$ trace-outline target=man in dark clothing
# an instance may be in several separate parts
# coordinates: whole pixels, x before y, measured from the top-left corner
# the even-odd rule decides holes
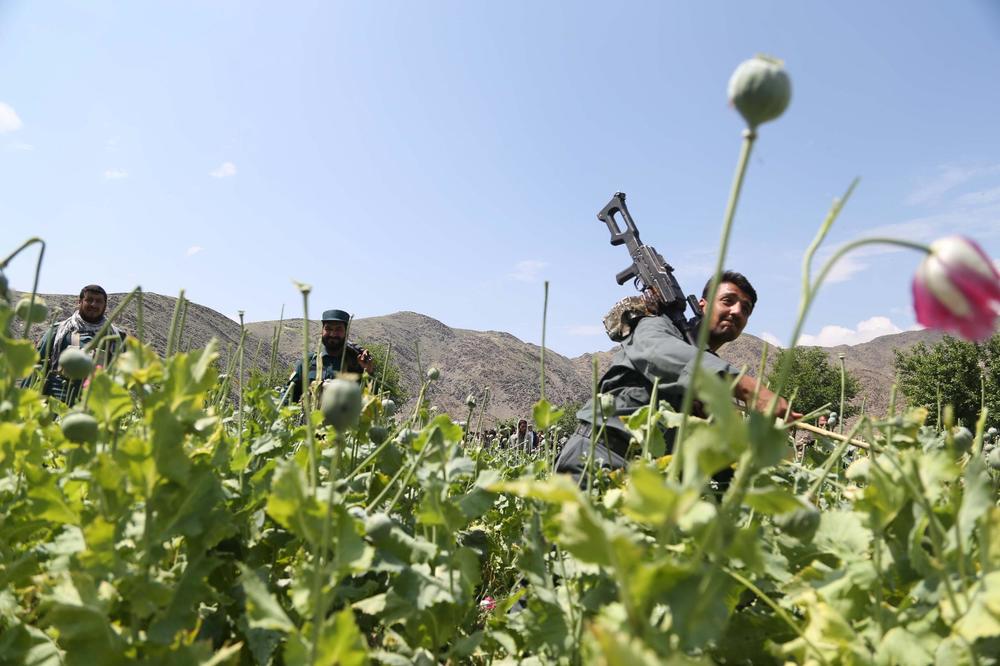
[[[616,469],[624,467],[631,437],[620,417],[626,418],[650,402],[654,379],[659,379],[658,396],[679,411],[685,391],[691,383],[696,348],[685,340],[683,335],[666,315],[642,316],[634,325],[599,384],[600,393],[614,398],[614,413],[604,424],[609,446],[600,438],[594,448],[594,465]],[[736,377],[740,371],[717,356],[716,351],[725,343],[736,339],[742,332],[757,301],[757,294],[747,279],[735,271],[726,271],[722,276],[716,295],[711,321],[701,325],[710,325],[708,351],[702,358],[701,367],[716,374]],[[594,407],[591,400],[577,414],[580,426],[564,447],[557,460],[557,471],[571,474],[579,480],[586,467],[586,457],[590,452]],[[751,377],[743,376],[734,388],[734,397],[748,403],[757,391],[757,403],[750,406],[763,412],[775,394]],[[785,417],[789,403],[780,396],[777,401],[777,415]],[[665,432],[668,448],[672,448],[675,430]],[[706,285],[700,304],[705,308],[709,285]]]
[[[344,359],[344,371],[359,374],[363,372],[373,373],[374,361],[369,351],[347,342],[347,327],[351,318],[349,314],[343,310],[333,309],[324,311],[322,318],[322,327],[321,338],[324,349],[321,358],[322,380],[334,379],[341,370],[341,359]],[[302,361],[299,361],[290,380],[286,394],[294,402],[300,401],[302,394]],[[316,356],[314,352],[309,358],[308,369],[308,381],[310,385],[316,378]]]
[[[81,381],[68,379],[59,372],[59,358],[64,351],[72,347],[83,349],[106,323],[107,293],[100,285],[92,284],[84,287],[80,293],[77,311],[70,317],[51,326],[42,337],[37,346],[40,358],[40,369],[44,372],[41,393],[71,404],[81,393]],[[96,345],[94,363],[106,366],[120,349],[119,340],[124,340],[125,333],[112,324],[106,333],[117,338]]]

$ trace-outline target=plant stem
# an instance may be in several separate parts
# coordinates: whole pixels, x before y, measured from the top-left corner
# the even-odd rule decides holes
[[[309,462],[309,468],[310,490],[315,494],[317,486],[317,479],[318,475],[312,417],[312,402],[309,387],[309,330],[308,297],[312,287],[300,283],[299,288],[302,294],[303,300],[303,351],[301,381],[302,385],[302,410],[304,415],[307,435],[307,446]]]
[[[845,419],[846,421],[845,406],[846,378],[846,373],[845,358],[844,354],[839,354],[840,368],[840,385],[839,422],[839,430],[840,434],[843,434]]]
[[[646,431],[643,444],[642,459],[649,460],[649,447],[652,436],[652,430],[654,426],[654,421],[653,416],[658,410],[658,391],[659,377],[655,377],[651,393],[651,398],[647,415]]]
[[[238,407],[238,435],[237,450],[242,452],[243,427],[243,410],[244,376],[244,346],[246,335],[246,331],[244,323],[244,311],[240,309],[239,314],[241,334],[238,349],[239,376],[238,383],[238,399],[237,403]],[[239,478],[241,492],[243,488],[244,476],[242,469]]]
[[[807,491],[806,496],[810,499],[815,496],[825,479],[833,465],[839,462],[843,453],[850,444],[855,434],[860,430],[866,419],[859,419],[845,439],[839,443],[821,467],[821,473]],[[837,480],[839,485],[839,471],[838,469]]]
[[[708,297],[702,323],[699,329],[695,356],[690,375],[690,383],[684,394],[681,409],[682,417],[675,441],[673,454],[668,469],[668,478],[676,483],[682,466],[683,450],[688,418],[692,411],[702,360],[708,340],[714,310],[716,294],[725,261],[735,213],[753,145],[757,136],[755,130],[745,128],[735,174],[725,212],[724,219],[716,265],[708,290]]]
[[[545,345],[546,331],[547,311],[549,287],[549,281],[545,280],[544,285],[543,316],[540,361],[540,392],[541,400],[545,400]]]
[[[40,244],[39,254],[36,262],[36,266],[30,298],[29,313],[33,308],[37,292],[41,268],[46,247],[45,243],[41,238],[33,237],[26,241],[3,260],[0,264],[0,271],[6,268],[10,261],[17,256],[20,252],[34,244]],[[32,322],[30,317],[26,320],[22,337],[28,337],[30,326]]]
[[[182,288],[176,301],[168,331],[167,344],[165,353],[165,357],[168,358],[172,355],[175,349],[175,335],[184,296],[184,291]]]
[[[848,253],[855,249],[867,245],[884,244],[897,246],[929,253],[931,248],[923,244],[893,238],[881,237],[870,237],[856,240],[845,245],[838,249],[830,259],[825,263],[816,279],[808,290],[804,292],[801,299],[795,327],[789,343],[788,350],[795,347],[803,329],[806,317],[820,287],[836,263]],[[773,416],[777,406],[777,398],[781,393],[787,381],[791,369],[790,364],[785,364],[781,371],[778,383],[772,389],[775,393],[775,398],[772,402],[769,412]],[[843,198],[835,201],[830,214],[835,218],[840,211],[853,187],[853,183]]]

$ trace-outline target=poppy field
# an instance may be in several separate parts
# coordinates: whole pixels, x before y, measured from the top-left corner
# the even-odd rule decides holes
[[[665,403],[640,410],[627,424],[648,451],[625,473],[595,474],[588,490],[551,471],[550,451],[518,457],[480,445],[447,415],[434,416],[423,403],[406,415],[365,388],[355,421],[329,427],[318,409],[303,423],[301,406],[278,407],[274,389],[257,381],[242,387],[242,420],[233,396],[220,392],[214,347],[163,358],[134,338],[110,369],[94,370],[76,411],[94,417],[96,433],[67,432],[66,407],[18,384],[37,360],[31,342],[11,333],[12,306],[0,302],[2,419],[0,426],[0,620],[3,663],[351,664],[370,663],[994,663],[1000,651],[1000,519],[995,435],[954,428],[937,431],[923,426],[923,409],[861,420],[848,435],[868,448],[821,436],[800,461],[789,456],[789,430],[762,415],[737,412],[721,379],[705,376],[702,391],[713,415],[711,423],[691,418],[682,473],[671,480],[657,427],[680,419]],[[737,476],[723,493],[712,489],[711,475],[735,464]],[[537,428],[554,424],[557,411],[541,400],[534,411]]]
[[[702,371],[679,412],[656,398],[625,420],[637,452],[628,469],[611,471],[592,465],[580,483],[552,471],[560,410],[542,397],[533,408],[534,428],[549,435],[535,453],[510,452],[470,435],[478,403],[471,395],[467,415],[438,414],[422,399],[431,382],[448,382],[447,368],[427,372],[417,400],[405,410],[378,392],[370,378],[341,378],[308,388],[301,403],[287,405],[264,374],[222,372],[216,347],[160,354],[137,333],[104,368],[78,357],[64,369],[84,382],[72,407],[41,394],[35,367],[39,359],[26,324],[46,317],[34,296],[12,304],[4,282],[0,302],[0,664],[190,664],[213,665],[414,664],[996,664],[1000,657],[1000,448],[984,410],[976,423],[956,424],[945,406],[941,427],[926,426],[927,408],[892,404],[888,414],[862,414],[847,432],[822,431],[797,455],[794,425],[734,405],[730,381]],[[863,239],[840,249],[812,279],[810,262],[848,196],[837,201],[806,254],[794,346],[823,279],[842,254],[866,243],[895,243],[925,254],[912,287],[920,323],[979,339],[994,333],[1000,276],[973,242],[955,237],[927,246],[891,239]],[[729,94],[748,123],[720,244],[716,277],[721,272],[743,176],[759,125],[778,117],[788,104],[791,86],[778,61],[768,59],[736,70]],[[667,452],[663,431],[678,428],[675,450]],[[733,481],[720,487],[712,477],[731,468]],[[690,415],[695,396],[711,419]]]

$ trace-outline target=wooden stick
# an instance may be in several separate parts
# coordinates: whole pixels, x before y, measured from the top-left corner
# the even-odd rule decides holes
[[[841,441],[846,441],[851,445],[862,449],[871,450],[871,444],[855,439],[848,439],[847,436],[803,422],[790,423],[790,427],[803,430]]]

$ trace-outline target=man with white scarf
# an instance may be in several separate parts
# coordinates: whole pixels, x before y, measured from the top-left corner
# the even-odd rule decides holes
[[[80,394],[81,382],[69,380],[59,372],[59,357],[67,349],[71,347],[83,348],[90,342],[106,322],[107,293],[101,286],[94,284],[84,286],[80,293],[78,308],[71,317],[52,325],[43,336],[38,345],[41,368],[44,373],[42,388],[42,394],[52,396],[64,402],[71,403]],[[101,352],[94,361],[104,366],[118,351],[117,340],[111,340],[105,345],[97,344],[97,349]],[[106,334],[113,335],[118,339],[124,340],[125,333],[112,324]]]

